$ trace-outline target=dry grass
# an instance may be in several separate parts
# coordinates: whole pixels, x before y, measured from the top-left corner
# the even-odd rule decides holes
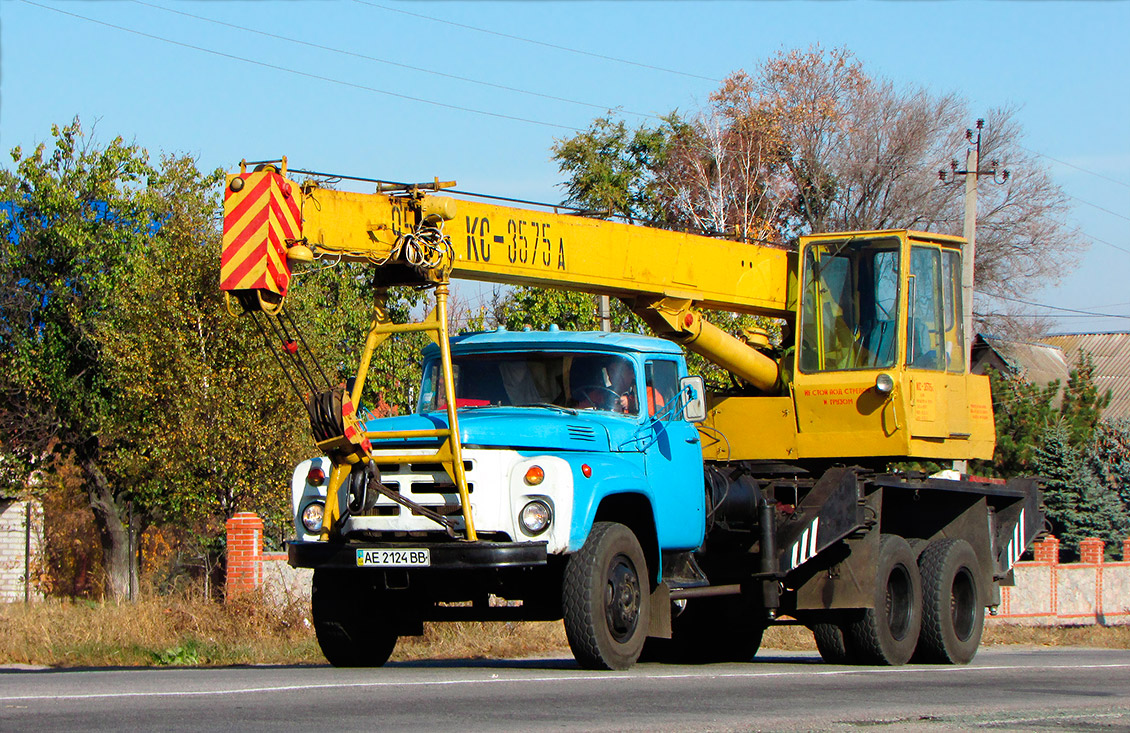
[[[1117,649],[1130,649],[1130,625],[1110,626],[1086,626],[1064,627],[1028,626],[999,623],[986,626],[982,642],[983,646],[1019,645],[1040,646],[1070,646]]]
[[[128,604],[49,600],[37,603],[0,605],[0,664],[25,664],[64,667],[267,664],[324,664],[303,604],[276,607],[253,593],[227,604],[157,596]],[[474,623],[426,624],[424,637],[401,639],[392,660],[495,658],[569,654],[562,623]],[[1130,649],[1130,626],[1051,628],[995,624],[985,628],[984,645],[1081,646]],[[816,649],[810,632],[801,626],[778,626],[767,630],[763,645],[767,649],[808,651]]]

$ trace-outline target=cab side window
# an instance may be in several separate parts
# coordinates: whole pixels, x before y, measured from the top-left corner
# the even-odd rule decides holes
[[[946,342],[946,365],[949,372],[963,372],[965,368],[964,313],[961,288],[962,268],[961,256],[959,252],[951,250],[942,250],[942,281],[945,316]]]
[[[665,412],[667,407],[671,406],[676,397],[678,390],[678,367],[676,362],[663,360],[649,360],[645,365],[645,401],[648,416],[654,416]],[[677,418],[682,414],[675,410],[670,410],[664,418],[668,420]]]
[[[914,246],[911,248],[907,330],[906,364],[910,367],[933,370],[944,370],[946,365],[946,348],[944,310],[940,250],[934,247]]]

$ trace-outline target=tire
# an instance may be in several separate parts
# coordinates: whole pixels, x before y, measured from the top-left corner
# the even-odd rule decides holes
[[[818,623],[811,627],[817,648],[822,658],[826,663],[838,665],[850,664],[852,659],[845,642],[845,633],[842,626],[832,623]]]
[[[398,634],[387,618],[382,624],[381,605],[387,602],[384,593],[377,592],[358,572],[323,569],[314,569],[311,604],[313,623],[318,643],[326,659],[335,667],[379,667],[387,662],[397,642]]]
[[[900,666],[910,660],[916,649],[922,622],[922,586],[918,566],[911,548],[903,538],[893,535],[881,535],[873,606],[864,610],[858,618],[847,625],[844,630],[846,652],[852,660],[864,664]]]
[[[689,598],[684,609],[676,614],[673,608],[671,639],[649,638],[645,644],[644,657],[649,661],[677,664],[701,664],[751,661],[760,648],[765,626],[756,609],[739,597]]]
[[[979,646],[983,630],[985,609],[984,602],[985,595],[978,578],[979,563],[971,545],[963,539],[941,539],[930,544],[920,556],[919,565],[923,588],[923,622],[915,661],[950,664],[967,664],[973,659]]]
[[[584,669],[626,670],[637,661],[647,635],[650,595],[649,574],[642,549],[634,533],[625,525],[609,522],[596,522],[580,551],[569,556],[563,577],[562,604],[566,635],[575,659]]]

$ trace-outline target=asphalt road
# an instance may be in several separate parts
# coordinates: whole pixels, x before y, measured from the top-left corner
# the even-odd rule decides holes
[[[210,669],[24,670],[0,669],[0,731],[97,730],[343,730],[476,731],[519,730],[612,731],[876,730],[1130,730],[1130,650],[1005,648],[982,650],[970,667],[910,666],[899,668],[829,667],[812,654],[762,651],[754,663],[699,666],[640,665],[625,673],[595,673],[579,670],[571,659],[403,663],[370,670],[340,670],[327,667],[250,667]]]

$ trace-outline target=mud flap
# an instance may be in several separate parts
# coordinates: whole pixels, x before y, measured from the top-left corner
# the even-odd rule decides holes
[[[860,504],[860,484],[855,468],[838,467],[825,472],[787,520],[780,522],[777,534],[777,569],[782,575],[787,574],[812,559],[822,551],[840,541],[864,524],[863,509]]]
[[[994,514],[995,520],[994,547],[996,551],[995,560],[995,571],[998,579],[1006,578],[1010,574],[1013,567],[1044,527],[1045,519],[1040,499],[1039,485],[1037,480],[1032,478],[1013,478],[1008,481],[1008,489],[1024,492],[1023,498],[1003,507],[998,506]]]

